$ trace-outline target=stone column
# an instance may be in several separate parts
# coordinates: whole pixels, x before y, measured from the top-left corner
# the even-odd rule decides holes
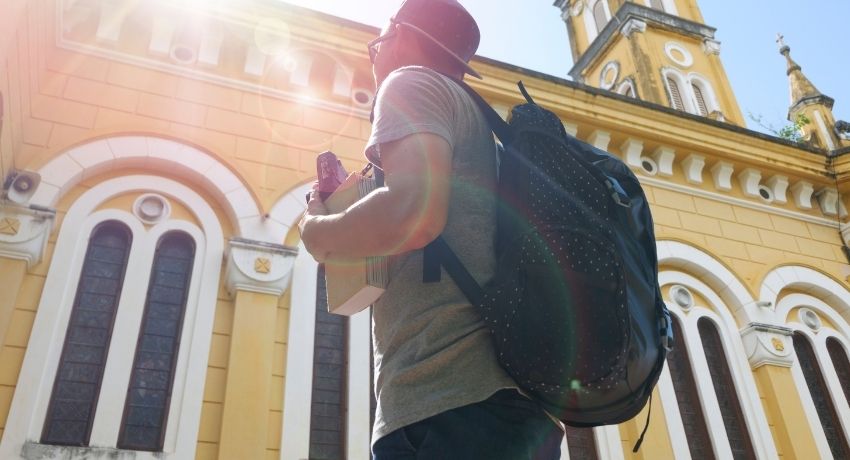
[[[222,419],[219,459],[255,459],[265,458],[268,433],[268,420],[273,361],[274,339],[278,300],[288,286],[295,257],[297,250],[284,246],[233,238],[230,242],[226,273],[226,288],[235,300],[233,327],[231,338]]]
[[[791,337],[793,331],[785,327],[759,323],[752,323],[741,331],[743,342],[762,400],[768,421],[771,426],[778,453],[786,458],[808,458],[818,450],[791,372],[791,367],[795,359]]]
[[[5,343],[5,339],[15,306],[20,288],[27,270],[40,262],[45,252],[55,216],[55,211],[46,209],[35,209],[4,204],[0,206],[0,348]]]

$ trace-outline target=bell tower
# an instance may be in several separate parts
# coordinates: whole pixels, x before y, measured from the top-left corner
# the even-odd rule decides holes
[[[697,115],[741,126],[746,124],[720,59],[720,43],[715,40],[715,28],[705,25],[696,0],[556,0],[554,5],[560,9],[568,31],[574,63],[569,75],[578,82]]]
[[[804,74],[800,65],[791,58],[791,48],[785,44],[783,35],[778,35],[777,42],[780,48],[780,53],[785,57],[787,66],[786,73],[789,79],[790,93],[790,104],[788,114],[788,120],[793,122],[801,118],[806,121],[801,128],[803,135],[803,140],[817,147],[831,151],[844,147],[850,146],[850,138],[847,134],[848,129],[846,122],[836,121],[832,109],[835,102],[832,98],[821,93]]]

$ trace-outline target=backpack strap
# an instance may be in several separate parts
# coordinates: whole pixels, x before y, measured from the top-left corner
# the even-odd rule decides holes
[[[454,252],[448,245],[443,237],[439,236],[425,248],[425,271],[424,276],[433,275],[428,270],[436,270],[437,274],[437,281],[439,281],[440,267],[444,267],[455,283],[470,303],[477,307],[483,304],[484,296],[484,292],[482,288],[465,267]],[[429,252],[431,259],[430,267],[428,262]]]
[[[447,271],[472,304],[479,305],[472,297],[479,298],[483,295],[481,289],[443,238],[439,237],[427,245],[423,251],[423,283],[439,282],[441,278],[441,266],[445,267]],[[513,130],[490,105],[472,88],[462,80],[446,76],[466,91],[479,108],[493,131],[503,144],[510,144],[513,140]],[[521,91],[528,101],[532,100],[520,81],[519,86]],[[466,288],[461,283],[467,283]]]

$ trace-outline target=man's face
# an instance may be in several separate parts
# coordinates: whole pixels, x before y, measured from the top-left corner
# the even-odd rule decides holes
[[[390,22],[381,32],[376,44],[372,45],[371,54],[375,57],[372,59],[373,75],[375,80],[376,86],[380,86],[383,81],[395,68],[394,56],[398,38],[398,26],[391,23]]]

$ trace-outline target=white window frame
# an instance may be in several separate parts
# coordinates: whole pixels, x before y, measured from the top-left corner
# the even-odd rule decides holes
[[[687,88],[691,98],[695,111],[694,113],[699,114],[698,106],[696,96],[693,91],[692,85],[698,86],[701,90],[706,104],[707,116],[716,111],[722,111],[715,92],[708,79],[700,74],[692,72],[687,75],[687,77],[689,84]]]
[[[196,450],[206,372],[223,252],[223,234],[217,216],[211,207],[191,189],[175,181],[158,176],[136,175],[107,180],[86,191],[73,204],[64,218],[44,287],[0,447],[0,458],[15,458],[27,451],[46,459],[63,458],[71,449],[76,455],[125,453],[141,460],[193,458]],[[39,444],[87,246],[92,231],[99,223],[116,220],[128,226],[133,235],[123,287],[120,297],[89,443],[90,447],[53,446]],[[173,230],[185,232],[195,241],[196,250],[184,317],[162,452],[131,451],[116,448],[144,308],[156,244],[162,235]],[[155,192],[181,203],[192,211],[202,227],[182,220],[166,220],[147,229],[137,217],[127,211],[112,209],[95,210],[112,197],[134,192]]]
[[[597,3],[602,2],[604,7],[605,14],[608,22],[611,22],[612,15],[607,0],[598,0],[594,1],[589,1],[585,3],[585,7],[583,15],[588,37],[588,44],[592,43],[595,39],[602,31],[597,28],[593,10]]]
[[[776,306],[777,314],[786,319],[786,327],[802,334],[810,341],[837,413],[845,438],[850,440],[850,409],[828,351],[826,342],[830,338],[835,338],[850,357],[850,336],[846,335],[850,325],[827,304],[821,300],[808,294],[792,293],[783,297]],[[832,454],[819,417],[814,407],[812,398],[798,359],[794,359],[791,371],[808,422],[811,427],[820,458],[831,458]],[[788,318],[790,311],[800,307],[805,307],[828,319],[838,330],[833,329],[825,325],[816,332],[793,317]]]
[[[661,0],[664,10],[663,12],[673,15],[679,15],[675,4],[675,0]],[[643,0],[646,7],[652,8],[650,0]]]
[[[633,98],[638,99],[638,95],[636,89],[636,87],[632,78],[630,77],[625,79],[617,86],[616,91],[618,94]],[[628,90],[631,89],[633,96],[628,96]]]
[[[715,290],[690,274],[673,269],[659,272],[659,283],[662,287],[675,284],[682,285],[705,299],[710,305],[695,305],[686,312],[673,302],[666,302],[668,310],[679,319],[691,366],[714,453],[719,458],[731,458],[732,454],[709,371],[698,329],[698,321],[704,317],[714,322],[722,342],[724,351],[754,451],[759,458],[776,456],[775,446],[741,338],[737,331],[739,327],[728,305]],[[667,417],[668,430],[672,443],[686,443],[686,436],[668,369],[662,375],[659,385],[662,406]],[[685,452],[674,453],[677,460],[691,457],[687,449],[677,449]]]
[[[665,89],[669,100],[672,100],[672,94],[666,78],[671,78],[678,84],[682,101],[684,106],[684,111],[691,114],[700,115],[697,100],[691,85],[698,85],[702,91],[708,113],[707,116],[716,111],[722,111],[715,93],[712,86],[708,80],[700,74],[693,72],[687,74],[683,74],[676,69],[669,67],[662,68],[662,76]]]

